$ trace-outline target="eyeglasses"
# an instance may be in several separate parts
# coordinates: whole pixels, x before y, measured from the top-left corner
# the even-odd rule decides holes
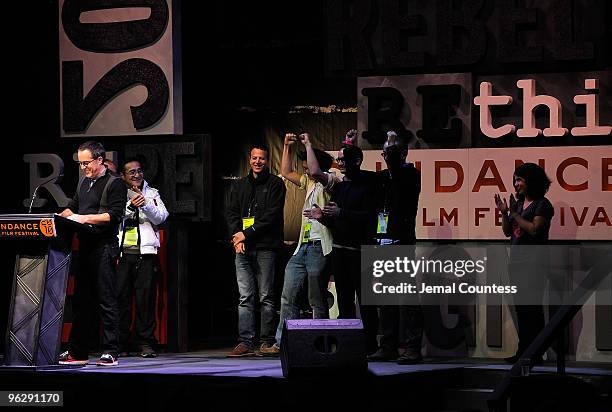
[[[127,175],[132,176],[134,176],[145,173],[144,172],[143,169],[139,168],[140,169],[133,169],[126,172]]]
[[[96,159],[93,159],[85,161],[77,161],[77,162],[80,166],[81,167],[86,167],[92,162],[98,159],[99,158],[94,158]]]
[[[345,159],[343,158],[337,158],[335,159],[336,163],[345,163]]]

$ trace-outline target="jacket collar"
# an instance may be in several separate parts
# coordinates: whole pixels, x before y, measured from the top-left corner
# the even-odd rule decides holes
[[[87,178],[89,181],[92,186],[96,181],[97,181],[109,175],[108,170],[105,168],[104,172],[95,178]]]
[[[258,176],[257,178],[254,178],[252,171],[253,170],[249,171],[248,178],[249,182],[253,185],[260,185],[265,183],[269,178],[270,174],[269,169],[265,168]]]

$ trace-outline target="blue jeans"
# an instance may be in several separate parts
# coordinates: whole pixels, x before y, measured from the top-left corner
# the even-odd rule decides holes
[[[297,254],[293,255],[287,264],[285,271],[284,283],[281,298],[280,321],[277,328],[276,335],[276,342],[280,347],[283,326],[286,319],[293,319],[298,318],[299,314],[298,299],[298,294],[306,278],[308,278],[308,293],[309,303],[313,311],[313,317],[316,319],[327,319],[329,315],[326,298],[327,284],[324,271],[327,261],[327,257],[323,255],[321,242],[302,244]]]
[[[256,295],[258,291],[261,321],[260,326],[260,343],[274,343],[275,314],[274,303],[274,275],[276,251],[266,249],[256,249],[247,251],[243,254],[236,254],[235,262],[237,281],[239,293],[238,316],[239,341],[253,348],[256,334],[256,322],[255,318],[256,304]]]

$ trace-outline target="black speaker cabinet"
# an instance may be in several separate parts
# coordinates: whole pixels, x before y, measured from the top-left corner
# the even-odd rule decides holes
[[[297,319],[295,320],[286,320],[283,327],[283,333],[281,345],[281,360],[283,375],[287,377],[363,373],[367,372],[367,366],[364,331],[362,321],[358,319],[340,319],[336,320],[324,319]]]

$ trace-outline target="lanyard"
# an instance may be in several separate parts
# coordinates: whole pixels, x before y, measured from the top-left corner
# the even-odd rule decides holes
[[[254,188],[252,188],[251,193],[251,197],[249,203],[247,217],[251,217],[252,216],[251,212],[253,211],[253,212],[257,209],[256,194],[256,189]]]
[[[387,213],[389,200],[389,194],[392,189],[393,191],[392,184],[391,172],[389,170],[389,179],[384,182],[383,186],[384,194],[383,213]]]
[[[310,193],[307,198],[305,204],[307,207],[311,208],[316,204],[315,193],[317,189],[317,183],[315,183],[315,185]],[[311,221],[311,219],[307,219],[310,221]]]

